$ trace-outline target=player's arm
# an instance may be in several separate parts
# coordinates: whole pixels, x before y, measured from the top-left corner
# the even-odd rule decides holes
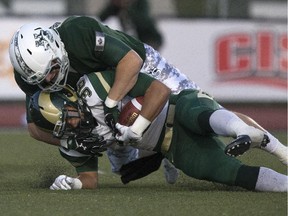
[[[144,100],[140,114],[142,116],[151,122],[152,121],[156,118],[161,111],[168,100],[169,97],[171,92],[169,88],[158,80],[154,80],[146,91],[144,95]]]
[[[137,142],[141,140],[144,132],[149,126],[153,120],[157,117],[167,102],[170,95],[171,91],[166,85],[157,80],[153,80],[149,86],[146,90],[144,96],[144,100],[141,111],[139,115],[135,121],[131,126],[124,126],[118,123],[116,124],[116,128],[119,130],[120,134],[117,134],[116,137],[119,141],[123,141],[125,143],[133,142]],[[141,85],[138,81],[134,88],[136,88],[140,84],[141,89]],[[141,81],[140,76],[139,79]]]
[[[139,55],[133,50],[130,50],[119,62],[116,68],[116,73],[114,82],[108,94],[108,98],[109,98],[113,101],[120,101],[131,89],[135,84],[137,80],[139,72],[141,68],[143,61]],[[107,105],[111,105],[110,104],[108,99],[108,104],[107,103],[107,101],[105,101],[106,105]],[[112,103],[114,106],[118,103]]]
[[[97,171],[91,172],[93,171],[89,172],[83,172],[79,173],[79,176],[77,177],[76,178],[65,175],[60,175],[55,179],[53,183],[50,187],[51,190],[69,190],[88,189],[96,189],[97,187],[98,175]]]
[[[36,125],[32,120],[29,109],[29,105],[30,97],[28,96],[26,96],[26,114],[27,128],[30,136],[35,139],[52,145],[60,146],[60,140],[54,137],[53,136],[51,132],[47,132],[43,130],[36,126]]]
[[[74,166],[78,175],[77,177],[71,177],[64,174],[58,176],[50,187],[51,190],[61,190],[82,189],[96,189],[98,184],[98,157],[97,157],[90,155],[83,154],[79,152],[73,150],[69,150],[64,148],[59,148],[60,153],[63,158],[64,158]]]
[[[96,189],[98,184],[98,172],[96,171],[92,171],[88,172],[84,172],[78,173],[79,175],[77,178],[81,181],[82,185],[82,189]]]
[[[35,139],[39,141],[40,141],[53,145],[60,146],[60,140],[56,138],[54,138],[52,134],[48,132],[46,132],[42,130],[38,127],[33,122],[29,122],[27,126],[28,126],[28,131],[30,136]]]
[[[144,100],[140,114],[141,115],[150,121],[153,121],[156,117],[159,114],[170,97],[171,91],[166,85],[144,73],[140,73],[137,81],[135,85],[128,94],[129,96],[133,97],[144,96]]]
[[[135,84],[137,80],[139,73],[143,63],[143,60],[140,55],[127,44],[117,38],[102,32],[96,32],[96,46],[98,50],[96,54],[105,64],[115,68],[115,79],[113,84],[111,88],[105,101],[105,105],[110,108],[115,107],[120,100],[128,93]],[[100,46],[97,43],[98,40],[103,41]]]

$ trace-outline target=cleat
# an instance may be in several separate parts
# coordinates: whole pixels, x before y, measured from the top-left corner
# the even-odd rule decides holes
[[[229,144],[226,147],[224,151],[226,155],[230,156],[235,157],[242,155],[250,148],[251,140],[249,136],[247,135],[241,135],[239,136]]]
[[[265,133],[263,139],[260,144],[258,143],[252,143],[252,142],[251,138],[247,135],[241,135],[239,136],[229,144],[226,147],[224,151],[226,155],[232,156],[235,157],[242,155],[251,148],[258,147],[266,147],[270,140],[269,138]]]

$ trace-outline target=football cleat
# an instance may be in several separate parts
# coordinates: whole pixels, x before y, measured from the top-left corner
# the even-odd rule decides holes
[[[263,141],[262,139],[261,143],[252,143],[252,142],[251,138],[247,135],[241,135],[239,136],[229,144],[226,147],[224,151],[226,155],[230,156],[235,157],[242,155],[251,148],[258,147],[266,147],[267,145],[270,141],[269,137],[265,134],[264,133]]]

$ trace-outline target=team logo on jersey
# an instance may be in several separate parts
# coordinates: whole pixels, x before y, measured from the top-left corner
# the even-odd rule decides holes
[[[96,32],[96,40],[95,47],[95,51],[102,51],[104,50],[105,40],[104,33],[100,32]]]

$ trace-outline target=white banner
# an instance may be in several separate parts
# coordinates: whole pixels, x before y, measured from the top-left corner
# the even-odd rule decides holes
[[[164,37],[164,46],[160,51],[166,59],[188,75],[192,80],[196,81],[202,89],[214,96],[218,101],[245,102],[287,102],[287,52],[288,50],[287,27],[285,23],[268,23],[245,21],[191,20],[166,19],[159,21],[158,25]],[[64,19],[37,19],[28,18],[22,19],[9,19],[1,18],[0,23],[0,100],[15,100],[24,99],[24,95],[15,83],[8,53],[9,42],[13,34],[21,25],[31,22],[37,22],[49,26],[56,22]],[[119,27],[114,19],[108,21],[109,25],[115,28]]]
[[[276,23],[239,21],[183,20],[164,20],[160,26],[165,38],[165,45],[162,52],[165,57],[198,84],[201,88],[215,97],[218,101],[251,102],[273,102],[271,101],[283,102],[287,102],[287,54],[288,50],[287,31],[287,27],[285,23]]]

